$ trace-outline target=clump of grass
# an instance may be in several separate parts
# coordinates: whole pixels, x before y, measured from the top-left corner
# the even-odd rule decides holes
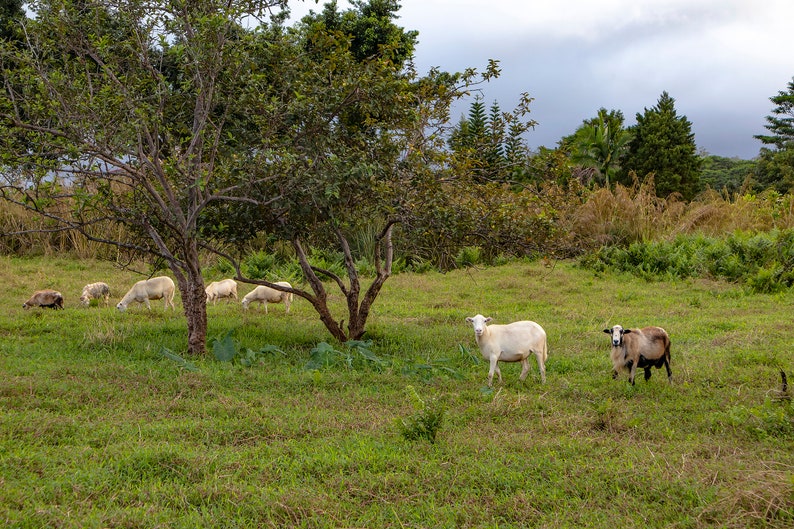
[[[441,404],[434,400],[426,401],[420,397],[415,388],[409,385],[406,389],[415,411],[412,415],[399,421],[398,425],[400,432],[404,439],[411,441],[426,440],[434,444],[439,430],[443,422],[445,410]]]

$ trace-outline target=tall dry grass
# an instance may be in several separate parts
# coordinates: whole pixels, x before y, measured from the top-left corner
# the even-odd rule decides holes
[[[0,254],[7,255],[30,256],[45,256],[68,255],[82,259],[91,259],[108,258],[114,251],[105,244],[90,241],[77,231],[63,229],[54,221],[30,211],[22,206],[6,201],[0,201]]]
[[[617,245],[658,240],[673,240],[677,235],[699,233],[710,236],[717,236],[738,231],[765,231],[794,227],[794,196],[781,194],[770,190],[756,195],[747,193],[730,195],[710,190],[688,203],[673,195],[665,199],[656,196],[652,180],[629,187],[618,185],[613,189],[605,188],[595,189],[580,203],[566,211],[561,220],[572,242],[583,250],[609,245]]]

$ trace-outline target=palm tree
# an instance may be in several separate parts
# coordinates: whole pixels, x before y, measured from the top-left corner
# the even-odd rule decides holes
[[[597,170],[602,181],[608,187],[619,166],[620,157],[630,141],[630,134],[623,126],[624,117],[621,111],[608,111],[601,107],[596,118],[585,120],[570,139],[572,162],[585,167],[592,167]]]

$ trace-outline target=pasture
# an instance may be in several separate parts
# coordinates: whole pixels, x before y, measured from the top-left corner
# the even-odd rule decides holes
[[[220,362],[213,354],[176,360],[162,351],[183,355],[186,333],[178,293],[174,312],[153,301],[151,313],[139,304],[120,314],[113,307],[139,276],[96,261],[0,258],[0,308],[0,525],[17,528],[376,527],[791,527],[794,523],[794,406],[779,396],[781,369],[794,381],[794,292],[750,294],[737,285],[703,280],[648,282],[625,275],[595,274],[569,263],[514,262],[500,267],[390,277],[368,321],[369,356],[348,355],[321,369],[305,369],[314,348],[331,339],[306,301],[296,298],[288,316],[283,305],[271,305],[268,313],[223,300],[209,308],[209,337],[229,337],[240,351],[253,351],[252,362]],[[471,326],[463,320],[480,312],[498,324],[527,318],[542,324],[548,335],[547,384],[541,385],[534,357],[526,382],[518,382],[520,364],[500,364],[505,383],[486,389],[487,365],[479,356]],[[672,386],[661,369],[631,387],[625,374],[613,381],[606,327],[664,326],[672,339]],[[434,443],[406,439],[398,424],[415,415],[417,398],[445,414]],[[57,288],[65,297],[65,310],[21,309],[26,297],[37,288]],[[78,298],[83,284],[103,280],[111,286],[111,307],[79,307]],[[240,297],[253,288],[240,283]],[[329,344],[344,354],[344,344]]]

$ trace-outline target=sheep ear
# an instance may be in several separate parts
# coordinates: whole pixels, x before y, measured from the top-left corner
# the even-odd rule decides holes
[[[612,332],[612,330],[610,329],[603,329],[603,332],[609,334],[613,333]]]
[[[626,329],[622,332],[625,334],[626,334],[633,332],[629,329]]]
[[[488,323],[492,321],[492,318],[490,317],[486,317],[484,321],[486,322],[484,323]]]
[[[465,321],[469,323],[470,323],[474,320],[470,317],[466,317]]]

